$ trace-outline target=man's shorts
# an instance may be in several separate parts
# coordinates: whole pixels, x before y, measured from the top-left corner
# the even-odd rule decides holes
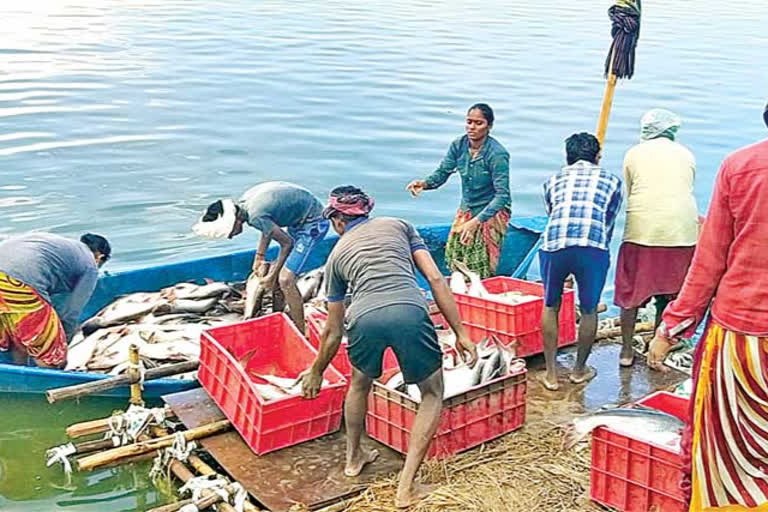
[[[350,361],[354,367],[370,378],[375,379],[382,375],[382,363],[384,352],[388,347],[392,347],[406,383],[413,384],[424,381],[442,366],[442,354],[434,327],[428,313],[425,308],[414,304],[392,304],[365,313],[353,320],[347,328],[349,343],[347,348]]]
[[[545,306],[550,307],[557,307],[560,303],[565,281],[569,274],[573,274],[577,283],[580,307],[582,313],[589,314],[596,311],[605,284],[610,262],[609,251],[591,247],[570,247],[552,252],[539,251],[540,265],[540,270],[545,290]]]
[[[306,224],[296,228],[288,228],[288,232],[294,240],[294,246],[285,263],[285,267],[296,275],[299,275],[303,270],[312,251],[318,242],[324,239],[329,229],[330,225],[328,220],[323,219],[318,221]]]

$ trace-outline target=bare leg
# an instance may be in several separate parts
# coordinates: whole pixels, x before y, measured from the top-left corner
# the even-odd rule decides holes
[[[559,389],[556,366],[556,356],[558,344],[559,330],[559,320],[560,303],[556,306],[552,307],[545,306],[543,309],[542,320],[542,330],[546,368],[546,375],[539,380],[546,388],[553,391]]]
[[[422,499],[431,491],[432,487],[414,484],[416,474],[426,454],[439,425],[443,396],[443,384],[442,367],[418,384],[421,395],[421,402],[413,424],[408,451],[403,469],[400,478],[394,505],[399,508],[406,508],[416,503]]]
[[[570,380],[575,383],[582,383],[591,380],[597,374],[593,368],[586,366],[586,362],[591,352],[591,349],[596,337],[598,315],[596,311],[589,313],[582,312],[581,319],[579,325],[577,359]]]
[[[632,343],[635,332],[635,325],[637,320],[638,308],[623,309],[621,311],[621,330],[623,343],[619,361],[619,364],[624,367],[627,367],[632,365],[634,361],[634,352],[632,347]]]
[[[365,418],[367,407],[367,398],[372,384],[372,380],[354,367],[349,389],[345,401],[345,421],[347,442],[345,475],[351,477],[359,475],[366,463],[373,462],[378,456],[378,452],[374,450],[366,451],[361,448],[360,443],[365,424]]]
[[[301,295],[296,284],[296,275],[291,271],[282,267],[279,277],[279,283],[284,295],[286,304],[288,305],[289,310],[288,314],[301,333],[305,333],[305,324],[303,302]]]

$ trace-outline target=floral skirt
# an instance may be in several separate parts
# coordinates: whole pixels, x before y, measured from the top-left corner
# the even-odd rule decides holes
[[[508,228],[511,212],[507,209],[502,209],[487,221],[482,223],[475,233],[473,239],[466,245],[461,243],[461,229],[464,224],[473,218],[471,212],[459,210],[456,216],[448,237],[445,253],[446,264],[451,270],[455,270],[454,263],[458,261],[462,262],[472,271],[479,274],[481,278],[491,277],[495,275],[504,241]]]

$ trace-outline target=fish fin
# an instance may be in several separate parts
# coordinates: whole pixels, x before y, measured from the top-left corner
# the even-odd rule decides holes
[[[572,449],[583,440],[584,440],[591,431],[581,432],[577,429],[573,423],[568,423],[564,428],[563,445],[565,449],[570,450]]]

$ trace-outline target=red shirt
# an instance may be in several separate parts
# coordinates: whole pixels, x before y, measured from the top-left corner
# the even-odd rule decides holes
[[[696,326],[701,322],[712,300],[712,319],[727,329],[741,333],[763,336],[768,335],[768,139],[737,151],[726,158],[718,173],[709,210],[696,248],[695,255],[678,298],[668,306],[663,316],[667,328],[671,330],[687,319],[693,319],[695,324],[683,331],[683,335],[692,336]]]

